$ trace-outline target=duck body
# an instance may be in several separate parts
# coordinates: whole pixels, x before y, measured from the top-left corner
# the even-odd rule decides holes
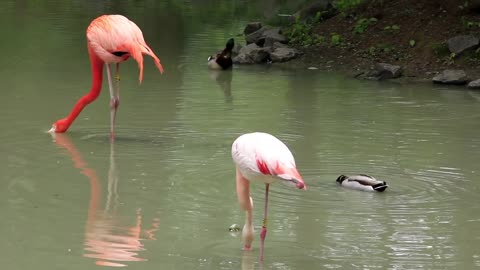
[[[232,38],[227,42],[224,50],[214,56],[209,56],[208,59],[208,65],[209,69],[218,70],[226,70],[232,67],[233,62],[231,57],[232,55],[232,50],[234,46],[234,39]]]
[[[381,192],[385,191],[388,186],[386,182],[378,180],[371,176],[363,174],[353,175],[348,176],[344,175],[340,175],[336,180],[337,183],[347,188],[364,191],[368,191]]]

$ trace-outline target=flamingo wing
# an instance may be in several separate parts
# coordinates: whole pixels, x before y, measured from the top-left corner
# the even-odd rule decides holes
[[[269,134],[257,132],[242,135],[232,144],[232,156],[234,161],[241,170],[246,170],[254,172],[258,174],[267,175],[295,184],[299,188],[304,189],[303,179],[296,168],[294,157],[286,145],[275,137]]]
[[[163,73],[163,69],[159,59],[145,42],[142,32],[136,24],[125,17],[121,15],[104,15],[94,19],[87,29],[87,39],[89,45],[93,50],[104,62],[109,63],[124,61],[127,58],[120,58],[113,53],[118,52],[126,52],[136,60],[140,69],[139,80],[141,82],[143,78],[143,54],[151,56],[160,72]]]

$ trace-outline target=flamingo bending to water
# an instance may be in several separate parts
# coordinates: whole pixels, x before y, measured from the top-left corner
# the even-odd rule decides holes
[[[245,250],[250,250],[253,239],[253,222],[252,218],[253,202],[250,196],[249,182],[260,182],[265,183],[266,190],[265,195],[264,219],[262,229],[260,236],[261,240],[261,258],[263,261],[263,251],[267,228],[268,193],[270,184],[279,181],[300,189],[306,190],[306,186],[301,175],[296,168],[294,157],[286,145],[275,137],[266,133],[256,132],[242,135],[235,140],[232,145],[232,157],[236,167],[236,188],[238,201],[242,209],[246,214],[245,224],[243,228],[242,235]]]
[[[111,100],[110,102],[111,112],[111,138],[114,139],[114,129],[116,112],[119,105],[119,63],[125,61],[131,56],[138,64],[140,70],[139,81],[141,84],[143,77],[143,54],[151,56],[160,72],[163,73],[163,69],[159,59],[145,42],[141,31],[137,25],[122,15],[102,15],[92,21],[86,31],[88,51],[90,58],[92,73],[92,86],[90,92],[78,100],[71,112],[68,116],[55,122],[49,132],[61,133],[66,132],[72,123],[80,113],[84,107],[96,99],[99,95],[102,87],[103,73],[103,67],[104,63],[106,67]],[[111,62],[116,64],[116,71],[117,91],[116,96],[114,93],[110,66]]]

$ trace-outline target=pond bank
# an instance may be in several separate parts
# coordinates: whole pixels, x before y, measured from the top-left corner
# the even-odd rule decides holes
[[[479,4],[475,7],[475,1],[464,2],[449,0],[438,3],[430,1],[400,0],[398,1],[367,1],[354,9],[338,12],[310,10],[330,1],[314,1],[295,14],[311,14],[306,17],[298,19],[285,29],[284,33],[290,40],[289,45],[301,51],[303,55],[284,63],[273,63],[288,68],[305,68],[314,67],[320,70],[339,71],[354,77],[361,77],[371,71],[377,63],[386,63],[402,67],[402,75],[397,81],[432,81],[433,77],[445,70],[464,70],[469,82],[480,78],[480,52],[478,39],[480,35],[480,17],[478,11]],[[464,50],[455,51],[459,44],[451,44],[460,36],[460,47],[465,46]],[[328,14],[328,18],[319,19],[319,15]],[[296,33],[292,34],[292,28],[296,28]],[[466,45],[463,37],[467,37]]]

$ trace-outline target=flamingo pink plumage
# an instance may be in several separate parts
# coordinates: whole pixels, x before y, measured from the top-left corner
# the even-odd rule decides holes
[[[286,145],[274,136],[266,133],[257,132],[240,135],[232,144],[232,157],[236,167],[236,188],[238,201],[242,209],[246,214],[245,224],[243,228],[242,235],[245,250],[250,250],[253,239],[253,220],[252,216],[253,202],[250,196],[250,182],[263,182],[266,186],[264,216],[264,220],[260,236],[261,240],[261,258],[263,261],[263,256],[264,240],[266,236],[269,185],[274,182],[280,181],[286,184],[305,190],[306,186],[301,175],[297,170],[294,158],[292,154]]]
[[[71,112],[68,116],[55,122],[49,132],[64,133],[70,126],[80,113],[84,107],[96,99],[99,95],[102,87],[103,71],[103,64],[106,66],[108,80],[111,99],[110,103],[111,111],[111,137],[113,140],[116,111],[119,105],[119,63],[125,61],[131,56],[138,64],[140,70],[139,81],[141,84],[143,77],[143,54],[151,56],[160,72],[163,73],[163,69],[159,59],[145,42],[142,32],[136,24],[125,17],[121,15],[102,15],[92,21],[86,31],[88,51],[90,58],[92,73],[92,86],[90,92],[78,100]],[[112,63],[116,63],[116,67],[117,95],[114,94],[110,65]]]

